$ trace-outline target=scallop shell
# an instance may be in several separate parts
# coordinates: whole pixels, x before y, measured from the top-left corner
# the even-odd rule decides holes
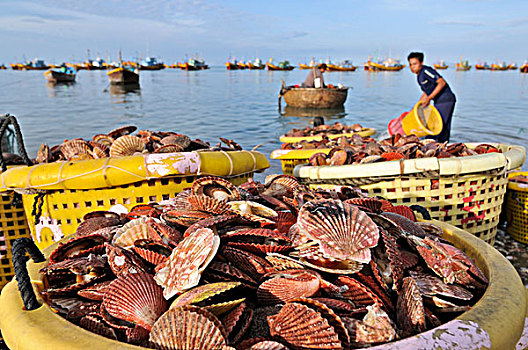
[[[85,140],[74,139],[64,142],[60,147],[61,152],[67,160],[71,160],[90,159],[92,158],[90,149],[89,145]]]
[[[416,222],[416,217],[412,209],[407,206],[403,205],[397,205],[399,206],[394,206],[385,211],[395,213],[405,217],[414,222]]]
[[[174,209],[176,210],[171,210],[163,214],[162,218],[166,221],[171,223],[175,223],[180,225],[188,227],[204,219],[211,217],[211,214],[207,213],[197,210],[182,210]]]
[[[187,148],[191,144],[191,140],[188,136],[184,135],[176,134],[172,134],[161,139],[161,144],[166,145],[174,144],[178,146],[183,150]]]
[[[107,136],[116,139],[124,135],[128,135],[137,130],[137,127],[133,125],[128,125],[130,126],[125,126],[117,128],[109,132]]]
[[[232,210],[240,215],[244,218],[250,221],[254,222],[258,222],[264,224],[274,224],[278,216],[277,212],[261,204],[255,202],[249,201],[230,201],[229,204]]]
[[[318,293],[320,286],[320,281],[319,276],[307,270],[288,270],[280,272],[274,277],[264,282],[258,287],[257,296],[260,304],[270,304],[285,303],[295,298],[304,297],[311,297]]]
[[[191,189],[187,189],[183,191],[178,193],[174,198],[170,200],[168,204],[174,209],[183,210],[192,210],[193,208],[188,199],[191,194],[192,196],[192,192],[189,190]]]
[[[422,295],[431,297],[435,295],[440,295],[449,297],[457,299],[470,300],[473,296],[473,294],[464,288],[458,285],[454,284],[447,284],[443,282],[440,278],[415,271],[409,271],[410,276],[414,279]]]
[[[279,271],[283,270],[294,269],[303,269],[304,267],[303,265],[296,261],[288,257],[275,253],[270,253],[266,255],[265,259],[272,264],[275,269]]]
[[[370,248],[377,245],[379,236],[379,231],[377,225],[362,211],[356,207],[338,200],[318,200],[304,204],[299,213],[298,222],[300,230],[310,238],[319,244],[319,248],[322,252],[324,257],[345,260],[352,260],[367,264],[371,260]]]
[[[151,250],[139,247],[133,247],[132,249],[140,256],[145,260],[150,263],[156,266],[167,261],[168,257],[166,256]]]
[[[298,179],[291,175],[284,175],[286,174],[279,175],[273,174],[275,175],[268,175],[265,180],[265,184],[267,188],[268,187],[270,186],[274,183],[279,184],[285,187],[290,191],[293,193],[294,190],[299,186],[299,182]]]
[[[273,316],[268,316],[268,322],[270,329],[270,334],[282,340],[289,345],[299,348],[343,349],[343,345],[338,336],[337,332],[319,312],[303,304],[291,302],[283,306],[279,313]]]
[[[107,312],[114,317],[134,323],[150,331],[156,320],[167,310],[168,305],[163,296],[163,289],[158,286],[150,274],[146,273],[138,273],[136,274],[129,274],[112,282],[104,297],[103,305]]]
[[[234,266],[232,264],[218,261],[213,261],[204,272],[204,274],[213,274],[216,278],[220,278],[224,280],[229,282],[236,281],[241,282],[247,285],[248,284],[252,285],[257,286],[257,282],[251,277]]]
[[[286,236],[279,233],[273,230],[260,228],[260,229],[249,228],[251,229],[243,229],[224,235],[223,238],[228,241],[227,245],[233,247],[237,248],[258,254],[262,254],[276,252],[283,252],[291,249],[292,248],[290,239]],[[258,240],[254,244],[252,240]]]
[[[78,295],[84,298],[97,301],[102,301],[104,296],[104,295],[109,288],[109,287],[112,282],[113,281],[104,281],[88,287],[81,290],[77,292]]]
[[[41,143],[41,144],[37,152],[36,162],[39,163],[47,163],[51,161],[52,160],[49,146],[47,144]]]
[[[369,344],[389,342],[397,338],[397,334],[388,315],[376,305],[367,306],[368,311],[363,320],[358,320],[350,317],[342,318],[346,325],[353,343],[360,345],[363,344]]]
[[[194,210],[198,210],[217,215],[223,214],[231,210],[231,207],[226,200],[218,200],[214,198],[204,195],[189,195],[187,199]]]
[[[221,318],[220,320],[226,331],[228,335],[228,339],[230,343],[236,343],[244,334],[249,327],[253,314],[252,309],[248,307],[246,303],[242,302],[232,310]]]
[[[96,134],[98,135],[94,135],[92,139],[93,141],[102,145],[110,147],[111,145],[115,140],[115,139],[105,134]]]
[[[176,349],[181,350],[198,350],[221,349],[226,345],[226,334],[219,320],[211,313],[198,307],[192,306],[184,306],[171,309],[159,318],[154,325],[150,334],[150,341],[154,344],[156,348],[166,350]]]
[[[277,219],[277,229],[280,233],[287,234],[292,226],[296,223],[297,219],[296,215],[295,215],[290,212],[280,211],[276,214],[278,214]]]
[[[218,283],[211,283],[196,287],[184,293],[176,298],[171,305],[170,308],[184,306],[184,305],[195,304],[208,299],[218,294],[223,293],[240,285],[240,282],[220,282]]]
[[[158,266],[158,270],[155,277],[156,282],[164,287],[164,295],[167,300],[175,295],[195,286],[199,283],[201,273],[207,266],[215,256],[220,243],[220,239],[211,229],[203,228],[194,232],[182,240],[174,250],[168,260],[164,263]]]
[[[382,202],[376,199],[372,198],[351,198],[353,199],[348,199],[343,202],[346,203],[354,205],[363,208],[367,209],[367,210],[375,213],[379,213],[381,212]]]
[[[59,243],[59,246],[50,254],[49,259],[49,265],[68,259],[78,256],[82,252],[101,245],[106,242],[106,238],[103,236],[94,234],[90,234],[85,236],[73,238],[64,243]]]
[[[254,254],[238,249],[231,247],[226,246],[222,251],[222,255],[235,266],[251,276],[253,278],[257,280],[263,275],[274,270],[271,264],[266,260]]]
[[[270,340],[265,340],[254,344],[249,348],[247,349],[252,350],[288,350],[288,347],[278,342]]]
[[[79,236],[83,236],[91,234],[96,231],[102,228],[116,226],[122,223],[118,217],[93,217],[86,219],[80,223],[76,230],[76,234]]]
[[[120,247],[128,248],[133,246],[136,240],[145,239],[151,239],[153,234],[153,227],[148,223],[152,220],[161,223],[159,220],[145,217],[140,217],[140,218],[132,220],[117,230],[111,243]]]
[[[384,308],[384,305],[380,298],[367,287],[353,278],[346,276],[341,276],[337,279],[341,285],[347,287],[347,290],[343,291],[341,294],[345,297],[353,302],[357,305],[369,305],[376,304]]]
[[[397,307],[397,313],[396,318],[398,326],[404,337],[415,332],[421,332],[425,330],[425,314],[422,297],[421,296],[418,285],[414,279],[410,277],[403,278],[402,290],[398,296]]]
[[[211,312],[217,316],[219,316],[229,311],[246,300],[245,298],[239,298],[241,299],[232,300],[215,304],[211,305],[203,306],[203,308]]]
[[[207,176],[197,179],[193,184],[191,188],[192,193],[196,195],[204,195],[212,197],[219,200],[240,200],[240,193],[237,188],[233,184],[226,180],[218,177]]]
[[[118,340],[114,329],[108,326],[101,316],[94,314],[89,314],[80,319],[80,326],[85,329],[93,333],[115,340]]]
[[[136,153],[142,153],[145,149],[145,145],[138,136],[131,135],[124,135],[115,140],[110,147],[109,153],[110,157],[121,157],[134,155]]]
[[[184,150],[185,149],[176,144],[166,144],[168,145],[164,145],[155,149],[153,153],[172,153],[183,152]]]
[[[402,153],[398,152],[384,152],[379,156],[387,161],[389,161],[403,159],[404,157],[404,155]]]
[[[105,145],[92,141],[88,142],[92,148],[92,156],[96,159],[103,158],[107,158],[109,155],[109,146]]]

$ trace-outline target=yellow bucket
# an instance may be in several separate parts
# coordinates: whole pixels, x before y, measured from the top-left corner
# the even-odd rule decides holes
[[[443,122],[440,114],[434,106],[430,105],[423,107],[419,101],[413,108],[401,121],[403,130],[406,135],[414,134],[419,137],[431,135],[438,135],[442,130],[443,126]]]

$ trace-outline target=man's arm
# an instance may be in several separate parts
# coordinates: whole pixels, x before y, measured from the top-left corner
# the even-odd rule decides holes
[[[446,85],[446,82],[443,78],[439,77],[436,82],[437,84],[435,88],[432,93],[428,96],[426,95],[424,99],[425,92],[424,94],[423,94],[421,99],[420,100],[424,106],[425,106],[429,105],[430,101],[434,99]]]

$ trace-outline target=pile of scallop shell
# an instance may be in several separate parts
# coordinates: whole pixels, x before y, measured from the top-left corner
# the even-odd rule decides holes
[[[64,160],[81,160],[129,156],[146,153],[164,153],[185,152],[203,150],[219,150],[230,151],[243,149],[235,142],[228,139],[220,138],[221,142],[216,146],[211,146],[210,144],[199,139],[192,139],[185,135],[172,132],[140,130],[134,135],[131,134],[137,130],[137,126],[124,126],[111,131],[106,134],[98,134],[93,136],[91,140],[76,139],[66,140],[61,144],[50,147],[46,144],[42,144],[37,152],[36,163],[46,163]],[[226,146],[221,146],[223,142]]]
[[[332,149],[328,154],[321,152],[312,155],[309,161],[312,166],[325,165],[361,164],[404,159],[412,159],[430,157],[444,158],[468,156],[502,151],[492,144],[480,144],[473,148],[469,148],[465,143],[440,143],[430,139],[421,139],[414,135],[404,136],[398,134],[377,142],[373,138],[356,135],[349,137],[342,136],[333,140],[326,137],[319,141],[304,141],[296,143],[283,143],[281,149]]]
[[[311,190],[289,175],[270,175],[264,184],[250,181],[238,187],[220,178],[206,177],[198,179],[191,187],[164,203],[153,203],[136,207],[126,214],[99,211],[87,214],[77,229],[75,237],[62,244],[50,255],[48,265],[42,269],[44,285],[41,295],[58,314],[85,329],[111,339],[157,349],[336,349],[356,348],[394,341],[435,327],[468,310],[483,295],[488,282],[471,258],[442,238],[442,230],[434,224],[416,222],[416,215],[427,215],[421,207],[394,206],[386,200],[364,197],[357,189],[343,187],[338,191]]]
[[[333,125],[328,125],[324,124],[312,127],[307,127],[303,129],[292,129],[283,136],[292,137],[302,137],[319,135],[330,134],[342,134],[358,132],[366,130],[359,124],[346,125],[336,121]]]

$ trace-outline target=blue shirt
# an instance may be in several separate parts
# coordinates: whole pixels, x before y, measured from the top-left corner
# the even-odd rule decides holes
[[[420,87],[423,92],[429,95],[433,92],[437,84],[437,80],[442,77],[437,71],[429,66],[423,65],[421,70],[417,76],[417,80]],[[447,82],[446,85],[434,99],[434,103],[455,101],[456,99]]]

